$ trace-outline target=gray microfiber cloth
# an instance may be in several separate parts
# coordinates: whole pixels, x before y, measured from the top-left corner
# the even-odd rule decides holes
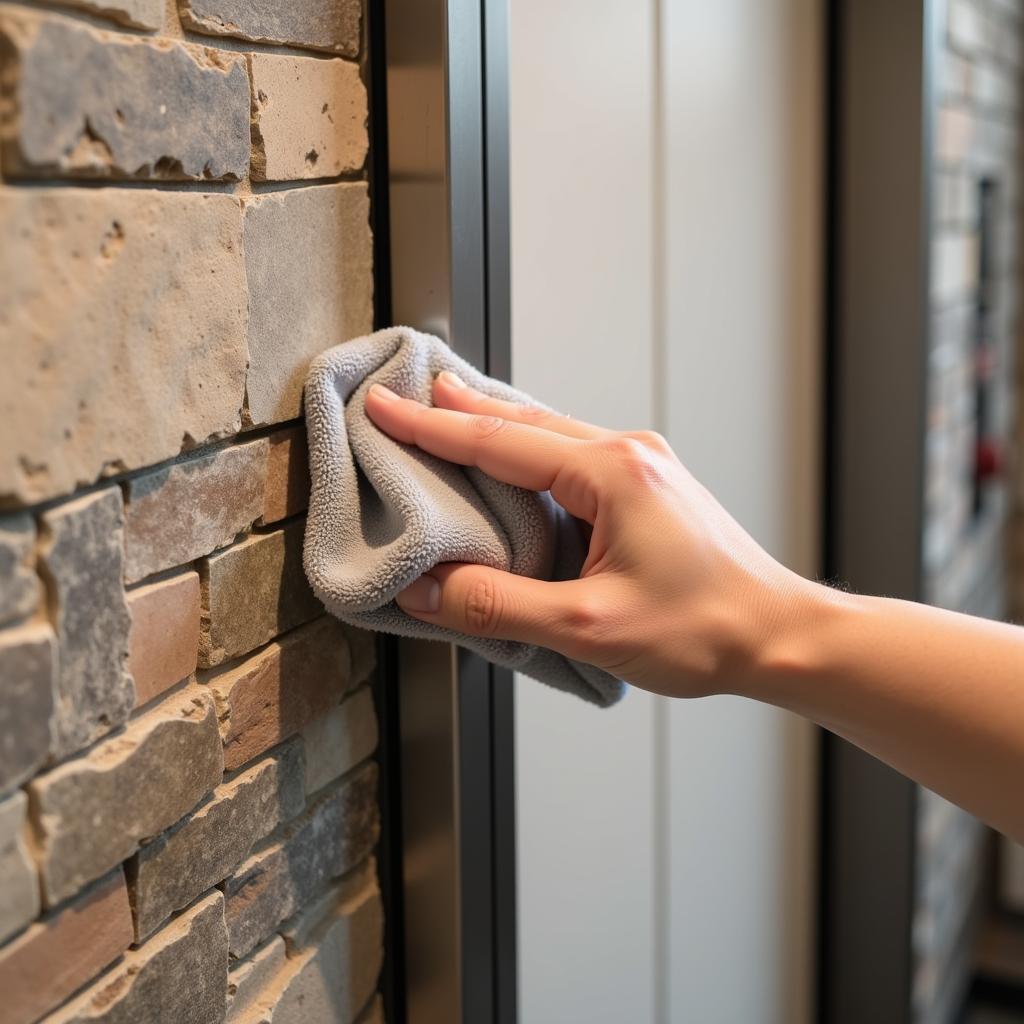
[[[406,636],[452,641],[480,653],[483,657],[601,706],[610,706],[622,696],[625,684],[600,669],[568,659],[545,648],[514,642],[470,637],[411,618],[395,604],[395,595],[440,562],[472,562],[544,580],[577,579],[587,553],[579,525],[546,493],[531,492],[499,482],[476,469],[457,466],[386,436],[366,415],[364,401],[369,386],[378,381],[401,395],[430,404],[433,378],[442,370],[451,370],[482,393],[517,402],[530,402],[526,395],[475,370],[439,339],[405,327],[395,327],[335,346],[315,359],[304,387],[312,489],[304,545],[304,565],[312,587],[329,612],[350,624]]]

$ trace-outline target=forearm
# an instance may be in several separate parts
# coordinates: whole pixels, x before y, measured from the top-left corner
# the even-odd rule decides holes
[[[744,688],[744,694],[795,711],[845,738],[929,788],[949,798],[1013,838],[1024,839],[1024,629],[901,601],[846,595],[815,585],[808,587],[767,650],[761,668]]]

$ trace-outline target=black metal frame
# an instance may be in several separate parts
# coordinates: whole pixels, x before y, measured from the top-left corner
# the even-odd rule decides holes
[[[828,69],[829,80],[826,341],[825,575],[865,592],[917,600],[922,592],[921,543],[928,308],[932,82],[936,0],[829,0]],[[860,1024],[866,1020],[898,1024],[911,1020],[917,795],[916,785],[836,736],[823,734],[819,998],[819,1019],[830,1024]]]
[[[379,858],[386,919],[385,960],[382,982],[386,1019],[393,1024],[437,1020],[512,1024],[516,1019],[516,944],[514,714],[512,675],[472,654],[432,645],[381,639],[376,696],[380,724],[382,827]],[[507,0],[370,0],[368,14],[371,151],[377,326],[403,321],[445,335],[458,353],[492,375],[508,379],[511,367],[508,191]],[[422,75],[421,89],[410,91],[402,76]],[[417,201],[410,205],[410,191],[422,189]],[[389,99],[389,82],[400,87]]]

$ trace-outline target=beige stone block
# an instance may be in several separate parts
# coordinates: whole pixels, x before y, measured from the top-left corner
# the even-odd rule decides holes
[[[138,587],[128,592],[127,598],[131,619],[129,668],[136,687],[136,706],[142,706],[163,692],[190,676],[196,669],[199,639],[200,609],[200,587],[198,573],[186,572],[155,583]]]
[[[246,201],[244,220],[245,259],[250,291],[249,353],[250,365],[247,380],[248,414],[254,424],[276,423],[296,417],[300,413],[303,384],[312,358],[338,342],[368,333],[373,325],[372,251],[367,184],[360,182],[344,182],[262,194]]]
[[[262,514],[268,444],[265,438],[250,443],[230,446],[201,457],[187,460],[132,478],[127,485],[125,541],[126,553],[126,580],[133,582],[159,571],[186,563],[231,543]]]
[[[31,812],[39,847],[39,864],[45,905],[54,905],[135,852],[141,840],[157,835],[189,811],[222,780],[223,760],[214,704],[207,694],[191,692],[176,697],[135,720],[122,734],[103,742],[85,756],[63,764],[32,781],[29,786]]]
[[[0,626],[27,616],[37,609],[41,596],[41,585],[32,565],[36,532],[34,522],[28,514],[0,517]]]
[[[163,0],[42,0],[43,3],[53,6],[73,7],[113,21],[124,26],[147,29],[159,29],[162,25],[165,5]]]
[[[44,623],[31,623],[0,632],[0,740],[0,794],[31,777],[46,760],[51,750],[56,681],[57,649],[56,640],[50,626]]]
[[[216,666],[227,660],[244,654],[320,614],[324,609],[310,588],[302,565],[302,553],[305,522],[301,519],[271,533],[255,535],[204,560],[200,568],[203,592],[203,606],[199,664],[204,667]]]
[[[259,180],[280,180],[322,178],[360,171],[368,151],[367,118],[367,95],[356,63],[339,59],[332,60],[254,53],[248,57],[252,88],[252,127],[253,131],[252,176]]]
[[[350,656],[345,631],[332,619],[322,618],[287,635],[240,664],[211,677],[207,681],[217,705],[224,745],[225,765],[232,771],[302,729],[307,723],[336,705],[353,684],[350,666]]]
[[[243,957],[259,944],[281,923],[305,906],[331,879],[339,877],[364,860],[375,846],[379,832],[376,764],[368,763],[320,797],[301,818],[286,828],[282,837],[254,853],[224,885],[231,956]]]
[[[170,41],[98,31],[76,20],[13,8],[0,9],[0,40],[4,46],[8,110],[0,125],[5,175],[211,180],[243,178],[249,168],[249,85],[244,57]]]
[[[13,1022],[34,1022],[97,974],[123,953],[132,941],[131,917],[123,871],[119,868],[92,886],[69,905],[37,922],[0,949],[0,986],[3,1020]]]
[[[308,463],[308,454],[305,426],[299,426],[278,431],[270,436],[262,518],[263,523],[273,523],[307,509],[311,487]]]
[[[40,900],[37,873],[25,842],[25,828],[27,808],[27,799],[23,791],[17,791],[0,802],[0,944],[36,918],[40,908]]]
[[[222,894],[214,892],[174,920],[141,947],[128,952],[121,963],[46,1020],[45,1024],[214,1024],[223,1020],[227,985],[227,946]]]
[[[0,343],[5,369],[0,386],[0,501],[33,502],[65,493],[106,473],[147,465],[176,455],[182,447],[239,429],[247,357],[245,335],[247,300],[238,200],[228,195],[118,189],[19,188],[0,191],[0,218],[6,236],[19,244],[0,246]]]
[[[376,748],[378,740],[377,721],[371,691],[367,686],[350,695],[341,705],[312,720],[302,731],[306,765],[305,786],[307,794],[316,792],[370,756]]]
[[[135,689],[127,669],[130,621],[123,585],[123,508],[120,489],[112,487],[54,507],[42,515],[44,535],[40,559],[51,582],[51,604],[59,649],[54,746],[56,757],[62,757],[81,749],[127,719],[135,702]]]
[[[291,0],[287,4],[276,0],[178,0],[181,18],[185,26],[195,32],[239,38],[256,42],[273,43],[333,52],[352,57],[358,55],[360,43],[361,0]]]
[[[190,903],[199,894],[224,880],[244,861],[257,841],[271,833],[279,824],[298,815],[304,809],[303,760],[301,744],[294,743],[216,788],[210,799],[176,825],[141,847],[129,864],[128,873],[137,940],[147,937],[172,913]]]
[[[262,999],[263,994],[286,964],[286,945],[281,935],[274,935],[249,955],[232,966],[228,976],[228,998],[226,1024],[245,1024],[259,1019],[263,1012]]]

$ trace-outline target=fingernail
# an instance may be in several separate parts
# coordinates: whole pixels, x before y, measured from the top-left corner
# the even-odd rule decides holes
[[[445,370],[438,375],[444,382],[455,388],[465,388],[467,385],[460,377],[453,372]]]
[[[393,390],[380,383],[375,383],[371,386],[370,390],[375,396],[384,400],[392,401],[400,398]]]
[[[436,613],[440,607],[440,585],[436,579],[428,575],[423,575],[396,596],[396,601],[401,609],[411,613]]]

